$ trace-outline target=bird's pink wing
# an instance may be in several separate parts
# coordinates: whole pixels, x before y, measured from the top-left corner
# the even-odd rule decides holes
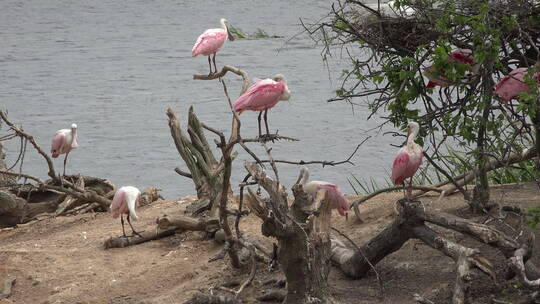
[[[113,218],[118,218],[121,213],[123,213],[124,209],[126,209],[124,201],[125,194],[123,190],[118,190],[115,194],[113,198],[113,200],[110,207],[110,210],[113,216]]]
[[[284,89],[284,84],[281,82],[276,82],[270,79],[266,79],[259,81],[253,85],[241,96],[236,100],[233,107],[234,107],[235,112],[242,112],[246,110],[262,111],[272,107],[277,103]]]
[[[51,153],[53,158],[57,158],[62,153],[62,148],[64,144],[65,140],[65,134],[61,132],[56,132],[53,136],[52,142],[51,145]]]
[[[516,97],[521,93],[528,91],[528,86],[524,82],[524,76],[527,72],[527,68],[519,68],[510,72],[510,74],[502,78],[497,84],[494,91],[495,94],[498,95],[503,102],[507,102]]]
[[[324,189],[328,191],[331,199],[334,204],[332,208],[337,210],[340,215],[345,216],[346,214],[350,209],[348,201],[342,193],[337,185],[328,183],[329,184],[324,184],[319,186],[320,189]]]
[[[199,36],[192,50],[192,56],[195,57],[201,54],[205,55],[209,55],[215,53],[221,48],[225,41],[227,37],[227,32],[222,29],[209,29]]]
[[[392,174],[391,179],[394,184],[403,184],[403,183],[409,162],[409,156],[407,152],[402,148],[398,153],[393,163],[392,168]]]

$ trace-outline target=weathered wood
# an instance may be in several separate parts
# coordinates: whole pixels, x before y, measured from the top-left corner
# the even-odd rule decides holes
[[[217,217],[217,210],[221,196],[221,191],[223,179],[222,173],[223,167],[219,165],[206,138],[201,124],[194,112],[191,106],[188,115],[188,137],[180,127],[180,118],[171,108],[167,109],[167,115],[169,119],[169,126],[174,143],[181,157],[184,161],[190,172],[191,177],[196,189],[198,200],[186,209],[186,213],[190,215],[198,214],[207,210],[212,210],[211,215]]]
[[[327,192],[321,189],[316,198],[312,198],[303,191],[303,186],[299,184],[293,185],[294,202],[289,208],[287,200],[287,191],[283,186],[269,178],[263,170],[255,163],[247,163],[245,167],[252,176],[265,190],[269,195],[268,199],[261,198],[248,187],[249,197],[247,203],[254,213],[263,220],[262,231],[263,235],[278,238],[278,261],[287,279],[287,295],[284,303],[308,303],[314,301],[321,303],[333,303],[334,301],[330,294],[327,281],[330,263],[331,249],[330,233],[331,205]]]
[[[24,220],[27,216],[28,212],[26,200],[20,198],[9,192],[4,191],[0,191],[0,228],[11,227],[24,222]]]
[[[176,233],[180,233],[187,230],[192,231],[205,231],[211,233],[216,232],[219,228],[219,220],[212,218],[205,219],[203,218],[192,218],[190,217],[177,215],[172,217],[164,216],[156,219],[157,226],[155,230],[141,232],[141,236],[134,236],[126,237],[122,236],[118,237],[111,237],[104,242],[105,249],[114,248],[121,248],[139,244],[169,236]]]
[[[173,228],[158,231],[154,230],[141,232],[141,236],[136,236],[138,235],[126,237],[123,236],[119,237],[112,237],[108,239],[104,242],[104,249],[117,248],[122,248],[143,243],[154,240],[173,235],[175,234],[177,229]]]
[[[158,229],[168,229],[172,228],[185,230],[196,231],[205,231],[211,233],[216,232],[220,227],[218,219],[210,218],[195,218],[186,216],[178,215],[172,216],[164,216],[157,219],[156,221]]]
[[[242,303],[239,300],[223,296],[218,296],[210,295],[199,293],[197,293],[189,300],[183,303],[188,304],[238,304]]]

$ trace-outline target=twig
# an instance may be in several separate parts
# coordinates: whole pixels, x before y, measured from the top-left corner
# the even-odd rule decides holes
[[[250,250],[251,266],[251,268],[250,273],[248,278],[240,287],[236,292],[235,294],[235,298],[239,298],[238,297],[243,290],[252,282],[255,276],[256,272],[255,250],[253,246],[250,246],[248,249]]]
[[[423,153],[425,157],[431,165],[445,176],[457,189],[461,192],[468,204],[471,204],[471,198],[469,194],[463,189],[463,187],[458,184],[451,175],[435,163],[429,155],[425,152],[423,152]]]
[[[384,193],[402,190],[404,188],[401,186],[390,187],[381,189],[367,195],[354,201],[351,205],[351,209],[353,209],[358,220],[362,221],[360,217],[359,205],[374,197]],[[444,190],[439,188],[427,186],[417,185],[412,185],[409,189],[417,190],[421,190],[425,193],[431,191],[442,193]]]
[[[54,180],[58,182],[58,178],[56,175],[54,168],[53,163],[50,157],[43,150],[37,143],[32,136],[25,132],[21,129],[13,124],[7,117],[6,113],[0,110],[0,118],[15,132],[20,136],[23,137],[31,143],[38,152],[40,154],[44,157],[48,165],[49,169],[48,175]]]
[[[414,300],[422,304],[435,304],[435,303],[431,301],[416,293],[414,295],[413,293]]]
[[[242,77],[243,79],[243,84],[242,89],[240,95],[242,94],[248,89],[250,81],[250,77],[249,77],[248,73],[241,69],[237,68],[233,66],[225,65],[220,72],[208,75],[206,74],[197,74],[193,75],[193,79],[198,80],[212,80],[216,79],[221,78],[228,72],[231,72],[236,74]]]

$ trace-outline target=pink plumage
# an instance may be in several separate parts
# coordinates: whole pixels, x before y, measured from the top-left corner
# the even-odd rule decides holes
[[[345,216],[348,211],[350,210],[348,201],[345,197],[341,192],[338,186],[334,184],[324,182],[320,182],[317,186],[317,190],[324,189],[328,191],[330,200],[332,201],[332,209],[336,209],[341,216]],[[318,181],[313,181],[316,182]]]
[[[242,95],[236,100],[233,106],[235,112],[239,113],[239,114],[246,110],[257,111],[263,111],[274,107],[282,97],[283,93],[290,94],[288,88],[285,82],[278,82],[271,79],[265,79],[257,82],[253,85]]]
[[[406,148],[408,147],[402,147],[399,151],[394,160],[392,167],[392,174],[391,179],[394,184],[399,185],[404,184],[405,179],[413,177],[416,172],[420,166],[422,162],[423,154],[419,154],[419,156],[411,157],[413,153]]]
[[[137,220],[138,216],[136,212],[136,208],[140,205],[141,193],[139,189],[135,187],[131,186],[125,186],[118,189],[115,194],[112,202],[110,206],[110,210],[114,219],[120,217],[122,226],[123,235],[126,236],[124,225],[124,220],[123,215],[127,215],[127,220],[132,230],[134,235],[137,235],[141,237],[140,233],[136,232],[133,227],[131,223],[130,218]]]
[[[422,163],[423,155],[422,148],[414,142],[419,131],[419,125],[415,122],[409,122],[407,129],[408,129],[407,144],[399,150],[393,162],[391,179],[394,184],[399,185],[403,185],[405,190],[405,180],[409,178],[409,186],[412,185],[412,178]],[[405,197],[410,198],[411,191],[409,187],[409,191],[405,192]]]
[[[494,94],[498,95],[502,102],[506,102],[510,101],[510,100],[519,96],[519,94],[529,91],[529,86],[525,82],[525,76],[528,70],[527,68],[517,68],[512,71],[506,76],[499,81],[495,87]],[[536,78],[540,86],[540,72],[534,74],[534,78]]]
[[[258,123],[259,137],[262,137],[261,126],[261,116],[264,111],[264,118],[267,134],[267,136],[270,136],[267,118],[267,113],[269,109],[273,107],[281,100],[289,100],[291,94],[290,94],[285,77],[281,74],[277,74],[270,79],[266,79],[258,80],[241,95],[235,102],[233,106],[234,111],[239,114],[246,110],[259,111]]]
[[[218,29],[209,29],[199,36],[195,44],[192,49],[192,57],[195,57],[199,55],[209,56],[218,52],[223,45],[227,38],[228,34],[226,30],[220,28]]]
[[[135,208],[140,205],[140,191],[136,187],[130,186],[124,186],[117,190],[113,198],[110,208],[113,218],[118,218],[121,214],[131,215],[134,219],[138,219]]]
[[[65,154],[78,147],[77,136],[76,130],[77,128],[76,124],[73,124],[71,129],[62,129],[57,131],[53,136],[51,147],[51,153],[53,158],[57,158],[61,154]]]
[[[208,29],[201,34],[198,38],[195,44],[192,49],[192,57],[196,57],[200,55],[208,56],[209,70],[210,68],[210,75],[217,72],[217,68],[215,58],[217,53],[221,48],[224,44],[227,39],[233,42],[234,38],[228,28],[228,22],[225,18],[220,20],[221,28]],[[212,70],[212,66],[211,62],[213,60],[214,71]],[[213,56],[211,61],[211,58],[212,54]]]
[[[309,194],[314,198],[319,190],[323,189],[327,191],[332,205],[332,209],[336,209],[340,215],[345,216],[348,211],[350,210],[348,201],[342,193],[337,185],[328,182],[322,181],[311,181],[303,185],[305,192]]]
[[[433,88],[437,86],[445,87],[450,86],[455,84],[445,75],[446,71],[443,69],[439,69],[432,66],[424,68],[424,74],[428,79],[429,81],[425,88]],[[476,68],[474,58],[472,55],[472,51],[468,49],[457,49],[450,53],[447,61],[460,64],[467,64],[471,65],[470,70],[474,72]]]
[[[76,149],[78,147],[77,126],[76,124],[72,124],[70,129],[62,129],[57,131],[53,136],[51,146],[51,154],[53,158],[57,158],[61,154],[65,154],[64,165],[64,169],[63,173],[65,176],[65,170],[66,166],[67,158],[69,154],[72,149]]]

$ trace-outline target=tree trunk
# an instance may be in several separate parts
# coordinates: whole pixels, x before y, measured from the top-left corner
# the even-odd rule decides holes
[[[269,178],[266,174],[257,164],[249,163],[245,167],[253,177],[268,193],[270,197],[266,199],[259,196],[248,187],[249,196],[246,196],[247,203],[250,208],[259,218],[263,219],[262,231],[263,235],[277,238],[279,247],[278,254],[278,261],[287,279],[287,295],[284,303],[333,303],[334,301],[330,294],[327,282],[330,264],[331,252],[330,230],[331,224],[331,204],[326,192],[322,189],[314,199],[307,195],[300,184],[293,185],[294,202],[289,209],[287,201],[287,191],[283,186]]]
[[[180,174],[191,178],[195,184],[198,200],[196,201],[186,209],[186,213],[192,215],[197,214],[210,209],[210,216],[214,217],[218,217],[218,210],[221,197],[223,178],[223,168],[215,158],[204,134],[202,125],[193,111],[193,107],[190,106],[188,120],[188,131],[189,137],[184,133],[180,127],[180,119],[176,113],[170,108],[166,111],[169,118],[169,125],[171,133],[177,149],[181,157],[189,169],[190,173],[186,173],[177,168],[176,171]]]
[[[493,62],[489,61],[483,65],[484,67],[484,72],[482,76],[483,97],[480,102],[483,104],[482,115],[478,132],[477,138],[476,165],[477,169],[475,173],[475,187],[473,193],[473,201],[471,205],[474,212],[479,212],[483,210],[489,210],[494,204],[490,204],[489,185],[487,174],[486,166],[488,162],[488,158],[486,148],[486,139],[487,127],[493,96],[492,92],[494,84],[492,77],[493,67]]]

